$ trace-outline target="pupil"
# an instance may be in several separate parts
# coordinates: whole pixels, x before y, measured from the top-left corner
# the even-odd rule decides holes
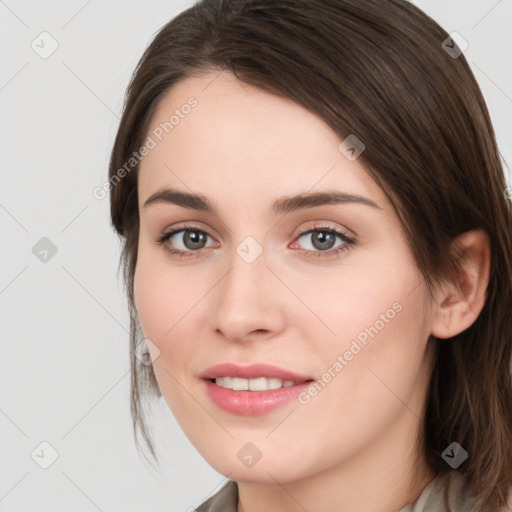
[[[318,249],[328,249],[332,248],[333,244],[334,244],[335,238],[333,234],[328,232],[313,232],[313,245]]]
[[[204,233],[196,232],[184,232],[184,242],[185,246],[189,249],[199,249],[203,247],[205,242],[205,237]]]

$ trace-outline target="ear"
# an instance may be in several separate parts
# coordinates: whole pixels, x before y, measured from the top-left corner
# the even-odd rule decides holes
[[[460,268],[451,282],[444,281],[439,286],[436,292],[431,328],[431,334],[438,338],[450,338],[460,333],[472,325],[484,307],[486,296],[486,291],[489,278],[491,254],[489,236],[485,231],[479,229],[464,233],[455,239],[453,243],[454,254],[460,254],[461,259]]]

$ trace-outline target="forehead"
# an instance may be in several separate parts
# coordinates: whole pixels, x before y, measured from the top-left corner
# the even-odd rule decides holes
[[[381,191],[357,160],[351,162],[339,149],[341,139],[321,118],[294,102],[237,80],[231,73],[217,72],[197,77],[187,77],[167,92],[160,102],[151,121],[148,133],[156,145],[141,162],[138,181],[139,195],[142,201],[162,186],[176,186],[221,198],[235,194],[240,198],[273,196],[269,200],[278,196],[314,190],[341,188],[347,192],[381,197]]]

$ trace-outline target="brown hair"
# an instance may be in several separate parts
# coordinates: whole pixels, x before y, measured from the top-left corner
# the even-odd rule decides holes
[[[437,280],[455,275],[457,259],[450,244],[458,234],[480,227],[489,234],[492,254],[486,304],[472,327],[448,340],[436,340],[436,355],[421,433],[428,464],[438,473],[452,470],[440,455],[455,440],[470,454],[459,468],[482,510],[493,512],[504,506],[512,485],[512,384],[511,373],[512,341],[512,215],[502,166],[485,100],[463,54],[454,59],[441,45],[449,35],[428,16],[404,0],[202,0],[176,17],[161,29],[140,59],[127,91],[123,115],[112,152],[109,171],[112,224],[124,242],[121,256],[131,321],[131,406],[135,439],[139,428],[155,460],[156,456],[142,411],[148,394],[161,395],[152,367],[141,364],[135,356],[140,342],[140,328],[134,304],[133,280],[136,263],[139,225],[137,193],[137,167],[121,179],[116,174],[143,143],[155,108],[167,91],[183,78],[211,71],[230,70],[239,80],[292,100],[318,115],[343,139],[353,133],[367,146],[359,161],[382,188],[401,220],[413,255],[431,292]]]

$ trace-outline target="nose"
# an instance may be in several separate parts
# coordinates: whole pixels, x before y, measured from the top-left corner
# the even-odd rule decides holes
[[[241,257],[234,251],[229,263],[229,269],[217,286],[212,296],[213,305],[211,319],[214,330],[228,340],[241,342],[245,341],[270,338],[283,331],[286,323],[285,310],[286,291],[282,284],[268,266],[268,262],[265,251],[254,261],[249,263]]]

